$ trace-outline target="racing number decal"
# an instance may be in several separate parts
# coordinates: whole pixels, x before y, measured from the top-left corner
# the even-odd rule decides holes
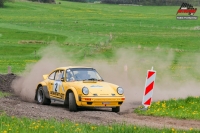
[[[55,83],[55,90],[54,88],[55,92],[57,92],[58,84],[59,83]]]
[[[64,88],[62,86],[62,82],[60,81],[54,81],[53,89],[50,93],[52,96],[60,99],[64,99],[64,95],[61,90],[61,93],[60,91],[60,87]],[[63,90],[64,90],[64,89],[63,88]]]
[[[59,90],[61,83],[58,83],[61,81],[55,81],[54,84],[53,91],[55,92],[59,92]]]

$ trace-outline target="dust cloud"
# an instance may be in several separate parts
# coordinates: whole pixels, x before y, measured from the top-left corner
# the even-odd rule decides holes
[[[47,74],[51,74],[49,73],[55,69],[55,68],[60,67],[66,65],[70,65],[70,61],[65,58],[67,57],[65,54],[62,50],[62,49],[54,45],[50,45],[49,47],[42,49],[39,52],[40,56],[42,56],[42,57],[37,63],[33,64],[28,64],[25,69],[25,70],[20,76],[20,77],[13,81],[12,86],[16,94],[20,96],[22,100],[32,102],[34,101],[35,94],[35,90],[37,87],[38,83],[42,81],[43,79],[42,75]]]
[[[200,96],[200,91],[199,87],[200,83],[195,79],[195,77],[188,72],[187,69],[176,69],[176,71],[169,70],[172,65],[175,57],[175,50],[171,49],[154,48],[142,48],[141,46],[137,48],[120,49],[115,52],[116,54],[112,61],[104,60],[99,60],[88,61],[84,60],[77,63],[70,60],[68,55],[60,48],[54,45],[51,45],[46,48],[40,49],[40,54],[42,58],[36,63],[27,65],[25,72],[24,71],[20,78],[19,78],[14,81],[12,86],[17,94],[21,96],[24,100],[29,101],[34,101],[35,90],[38,82],[42,81],[42,75],[48,74],[53,70],[58,67],[65,66],[70,66],[74,65],[79,66],[90,66],[95,68],[105,81],[113,83],[118,85],[124,88],[125,92],[126,101],[122,106],[122,111],[125,110],[137,107],[137,106],[142,104],[142,98],[144,91],[147,70],[150,70],[153,66],[157,73],[156,78],[153,97],[153,101],[168,99],[173,98],[184,98],[188,96]],[[180,76],[182,80],[177,80],[171,77],[172,75],[176,75]],[[185,58],[188,58],[188,54],[180,58],[181,61]],[[194,55],[195,60],[199,61],[198,55]],[[200,67],[197,64],[196,68]],[[184,64],[180,64],[180,66]]]

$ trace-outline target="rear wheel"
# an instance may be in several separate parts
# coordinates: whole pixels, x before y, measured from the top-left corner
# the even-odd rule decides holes
[[[69,96],[69,110],[72,111],[76,112],[77,111],[77,107],[75,97],[72,91],[71,93],[70,91]]]
[[[120,112],[120,107],[114,107],[116,108],[112,108],[112,112],[117,112],[115,113]]]
[[[43,90],[43,87],[42,86],[38,88],[37,93],[37,103],[39,104],[46,105],[50,105],[51,104],[51,100],[46,98]]]

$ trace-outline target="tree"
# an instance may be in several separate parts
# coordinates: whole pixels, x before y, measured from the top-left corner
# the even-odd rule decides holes
[[[191,4],[194,6],[199,6],[200,4],[200,0],[101,0],[102,3],[118,4],[133,4],[144,5],[151,6],[149,5],[158,6],[179,6],[184,2]],[[78,0],[74,0],[72,1],[76,1]]]
[[[4,5],[4,0],[0,0],[0,7],[1,9]]]

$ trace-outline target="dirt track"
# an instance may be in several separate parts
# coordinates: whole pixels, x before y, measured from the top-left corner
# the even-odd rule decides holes
[[[69,112],[68,108],[65,108],[61,103],[57,103],[53,102],[50,106],[40,105],[36,103],[32,103],[23,101],[18,97],[14,94],[10,86],[13,79],[17,77],[17,76],[13,74],[10,74],[6,75],[0,75],[0,83],[4,83],[0,85],[0,91],[10,92],[11,96],[3,98],[0,98],[0,110],[3,110],[8,114],[12,116],[16,116],[21,117],[23,116],[36,119],[40,118],[45,119],[54,118],[58,120],[66,120],[66,119],[77,122],[84,122],[98,124],[124,123],[130,124],[147,126],[161,128],[167,127],[179,129],[185,129],[187,130],[191,128],[198,129],[200,129],[200,121],[190,120],[180,120],[164,117],[142,116],[136,115],[138,114],[133,113],[134,108],[135,108],[142,104],[139,102],[137,102],[129,104],[124,103],[126,107],[130,107],[126,109],[128,110],[123,110],[119,113],[115,113],[111,112],[111,109],[81,109],[80,111],[76,112]]]
[[[52,105],[48,106],[43,105],[39,105],[36,103],[31,103],[25,102],[19,99],[18,97],[12,96],[13,97],[1,98],[0,99],[0,110],[2,110],[6,111],[8,115],[15,116],[20,116],[18,117],[25,116],[31,118],[42,118],[44,119],[55,118],[58,120],[65,120],[67,119],[76,122],[84,122],[98,124],[124,123],[132,124],[137,125],[144,125],[152,127],[162,128],[167,127],[179,129],[187,129],[185,130],[192,128],[200,129],[200,121],[190,120],[180,120],[169,118],[160,117],[144,116],[140,116],[134,113],[132,113],[133,109],[129,109],[125,111],[123,111],[119,113],[114,113],[109,109],[83,109],[78,112],[69,112],[67,108],[65,108],[62,104],[56,103],[52,103]]]
[[[17,77],[17,75],[10,73],[12,74],[8,74],[4,75],[0,74],[0,91],[6,92],[10,92],[13,93],[13,91],[11,87],[11,84],[13,80]]]

